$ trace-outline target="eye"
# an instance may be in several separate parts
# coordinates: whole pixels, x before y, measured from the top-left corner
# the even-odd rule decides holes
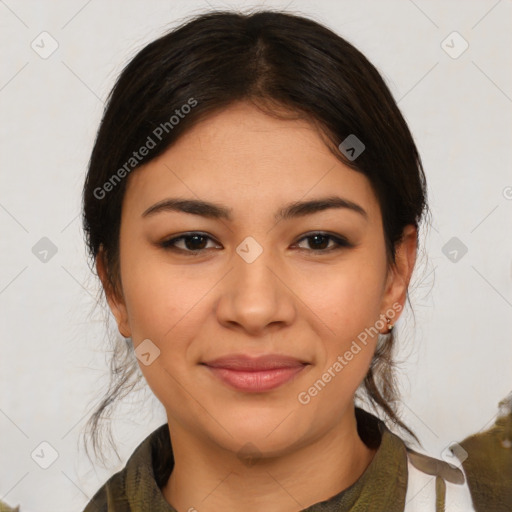
[[[307,243],[314,249],[305,249],[312,252],[323,253],[329,252],[340,249],[354,246],[344,238],[342,237],[331,235],[327,233],[319,232],[315,233],[311,233],[299,240],[298,244],[299,243],[305,240],[311,241]],[[333,242],[334,245],[328,246],[329,242]]]
[[[197,253],[206,250],[205,244],[209,240],[213,241],[213,239],[207,235],[199,232],[195,232],[186,234],[164,241],[159,244],[162,248],[184,252]],[[184,248],[176,245],[181,242],[184,242]]]
[[[197,254],[208,249],[207,245],[208,241],[214,242],[213,238],[201,232],[191,232],[160,242],[159,245],[166,250],[171,250],[193,254]],[[315,232],[307,235],[300,239],[296,245],[304,241],[308,241],[308,245],[313,248],[299,248],[303,250],[316,253],[325,253],[344,248],[353,247],[353,245],[344,238],[326,233],[320,232]],[[177,245],[182,243],[182,248]],[[333,244],[329,247],[329,243]]]

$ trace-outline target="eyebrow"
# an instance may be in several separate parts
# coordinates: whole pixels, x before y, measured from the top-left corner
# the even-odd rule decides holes
[[[148,208],[142,213],[142,217],[147,217],[161,212],[176,211],[205,217],[215,219],[225,219],[232,222],[232,209],[226,207],[222,205],[195,199],[166,198]],[[330,196],[301,202],[299,201],[290,203],[281,208],[274,216],[276,222],[283,220],[305,216],[329,209],[348,209],[359,214],[368,220],[368,213],[359,205],[349,200],[336,196]]]

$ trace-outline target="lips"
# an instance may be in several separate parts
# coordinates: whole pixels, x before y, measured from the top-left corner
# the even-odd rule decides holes
[[[274,354],[256,357],[241,355],[233,355],[220,358],[203,363],[211,373],[225,384],[240,391],[253,392],[262,392],[277,388],[289,381],[308,366],[308,363],[292,357]]]
[[[296,358],[280,355],[269,355],[254,357],[243,355],[234,355],[230,356],[222,357],[205,363],[207,366],[215,368],[223,368],[242,371],[257,371],[270,370],[284,368],[291,368],[301,366],[305,363]]]

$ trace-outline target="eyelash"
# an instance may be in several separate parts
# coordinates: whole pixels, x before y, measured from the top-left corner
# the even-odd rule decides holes
[[[297,244],[305,240],[313,238],[316,236],[320,236],[335,242],[336,246],[326,249],[315,250],[313,249],[299,249],[319,254],[325,254],[342,249],[354,247],[354,245],[349,242],[345,238],[333,235],[323,232],[312,232],[298,240]],[[178,241],[198,237],[206,238],[210,240],[215,241],[209,236],[200,232],[191,232],[161,242],[158,245],[165,249],[184,253],[188,253],[191,255],[197,255],[208,249],[189,250],[176,247],[175,245]]]

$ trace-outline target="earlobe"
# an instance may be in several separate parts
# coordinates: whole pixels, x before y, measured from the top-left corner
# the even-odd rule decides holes
[[[103,248],[100,248],[96,257],[96,268],[98,276],[100,279],[108,304],[116,320],[120,334],[126,338],[131,337],[131,331],[129,326],[126,306],[122,297],[116,291],[108,276]]]

